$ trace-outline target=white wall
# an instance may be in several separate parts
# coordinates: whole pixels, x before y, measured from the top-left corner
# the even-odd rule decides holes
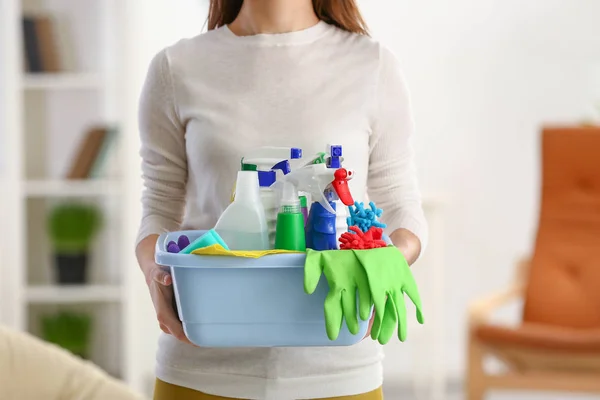
[[[540,125],[549,122],[578,122],[580,118],[593,114],[592,104],[600,102],[600,2],[596,0],[440,0],[423,2],[403,0],[370,0],[360,3],[375,36],[390,46],[400,58],[411,89],[418,130],[417,147],[422,185],[425,192],[445,192],[451,200],[448,210],[445,332],[447,348],[447,368],[454,375],[461,372],[464,364],[465,307],[469,300],[506,284],[511,277],[514,260],[530,249],[537,222],[539,175],[538,141]]]

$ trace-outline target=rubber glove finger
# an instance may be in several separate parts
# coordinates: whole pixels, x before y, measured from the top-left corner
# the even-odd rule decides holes
[[[416,315],[417,319],[420,324],[424,324],[424,319],[422,311],[422,304],[420,296],[417,285],[411,272],[409,279],[407,279],[407,283],[403,288],[403,292],[406,293],[416,307]]]
[[[357,313],[356,290],[344,290],[341,295],[342,299],[342,308],[347,327],[351,334],[356,335],[359,330]]]
[[[376,313],[372,331],[372,338],[377,339],[380,334],[381,326],[385,312],[385,306],[386,302],[385,293],[378,294],[372,293]]]
[[[371,330],[371,335],[370,335],[373,340],[378,340],[378,337],[381,330],[381,326],[382,318],[380,318],[380,314],[379,316],[376,310],[373,316],[373,320]]]
[[[323,270],[322,257],[322,253],[311,249],[307,249],[307,253],[306,258],[304,269],[304,287],[305,293],[310,294],[314,293],[317,287],[322,275]]]
[[[368,280],[366,273],[360,275],[356,277],[356,281],[358,289],[359,301],[359,312],[360,318],[364,321],[370,320],[371,315],[371,311],[373,303],[371,292],[369,285]],[[362,269],[362,264],[358,267]]]
[[[406,306],[404,298],[404,292],[398,291],[392,294],[396,308],[398,323],[398,338],[403,342],[406,340],[408,331]]]
[[[327,334],[329,339],[333,341],[337,339],[341,330],[343,314],[342,311],[342,301],[340,292],[334,292],[330,291],[325,299],[324,308],[326,327]]]
[[[389,294],[386,303],[385,313],[383,318],[381,331],[378,339],[379,343],[383,345],[387,343],[393,337],[397,324],[397,318],[396,309],[393,297]]]

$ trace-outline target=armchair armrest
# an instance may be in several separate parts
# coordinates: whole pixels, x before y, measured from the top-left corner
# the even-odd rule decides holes
[[[479,325],[486,321],[493,312],[500,307],[522,296],[524,292],[524,285],[516,283],[504,289],[474,301],[470,304],[468,310],[469,322],[472,327]]]
[[[468,312],[469,324],[472,328],[485,322],[495,310],[508,303],[523,296],[525,291],[525,284],[527,272],[529,265],[529,259],[523,259],[518,263],[516,279],[514,283],[504,289],[476,300],[471,303],[468,308]]]

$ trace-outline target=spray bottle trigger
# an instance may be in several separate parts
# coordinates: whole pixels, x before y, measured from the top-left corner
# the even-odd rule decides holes
[[[319,187],[319,193],[317,197],[313,197],[317,195],[317,193],[311,193],[311,197],[316,198],[314,199],[318,198],[318,202],[322,205],[324,209],[331,213],[335,215],[337,213],[336,212],[332,207],[325,195],[325,188],[323,188]]]

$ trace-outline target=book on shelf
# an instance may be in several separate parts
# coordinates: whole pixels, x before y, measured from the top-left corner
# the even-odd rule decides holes
[[[117,129],[107,126],[93,126],[88,130],[80,141],[75,154],[66,175],[66,179],[77,180],[101,177],[103,169],[106,164],[109,152],[114,145],[116,139]]]
[[[26,71],[31,73],[56,72],[60,72],[60,68],[57,39],[53,19],[47,15],[25,15],[22,20],[23,29],[24,61]]]

